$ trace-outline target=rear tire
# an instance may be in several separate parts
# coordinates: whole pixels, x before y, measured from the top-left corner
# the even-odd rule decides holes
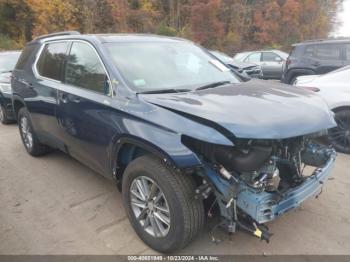
[[[27,109],[23,107],[19,110],[18,117],[18,125],[22,141],[24,146],[29,154],[33,156],[39,156],[44,155],[48,153],[52,150],[49,146],[40,143],[36,135],[31,122],[29,116]]]
[[[7,112],[5,108],[1,103],[0,105],[0,122],[5,125],[10,124],[12,121],[8,119],[8,117]]]
[[[151,155],[145,155],[134,160],[129,164],[124,172],[122,186],[123,203],[130,221],[134,229],[141,239],[149,246],[157,251],[167,253],[183,248],[195,237],[202,228],[204,223],[204,211],[203,202],[194,198],[194,194],[196,186],[194,181],[190,176],[179,173],[167,166],[159,159]],[[142,185],[146,180],[146,191],[151,192],[153,182],[159,188],[157,197],[148,199],[149,194],[146,193],[143,201],[138,187],[135,187],[135,182],[138,186]],[[161,215],[165,215],[167,223],[163,223],[152,231],[152,218],[158,216],[158,204],[162,205],[160,210],[165,210]],[[155,202],[159,195],[162,196],[163,193],[162,202]],[[162,232],[162,234],[152,234],[152,232]],[[135,209],[135,199],[138,203]],[[162,231],[165,227],[167,229]],[[140,196],[135,198],[136,195]],[[141,207],[137,207],[141,204]]]
[[[290,85],[294,85],[296,83],[297,79],[300,75],[295,75],[297,76],[293,76],[290,81],[289,83]]]
[[[336,111],[335,114],[335,122],[336,120],[338,126],[329,130],[329,136],[328,134],[329,141],[334,147],[337,151],[343,153],[350,154],[350,109],[341,109],[343,110]]]

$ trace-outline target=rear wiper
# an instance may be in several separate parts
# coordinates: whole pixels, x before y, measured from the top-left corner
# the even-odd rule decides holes
[[[232,83],[229,81],[221,81],[212,83],[196,88],[196,90],[202,90],[216,87],[227,84]]]
[[[138,92],[138,94],[157,94],[172,93],[187,92],[192,90],[189,89],[160,89],[156,90],[152,90],[148,91]]]

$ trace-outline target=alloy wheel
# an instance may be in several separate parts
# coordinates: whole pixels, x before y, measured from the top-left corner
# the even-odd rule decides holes
[[[22,117],[20,123],[21,132],[23,139],[25,145],[27,149],[31,149],[33,145],[33,137],[32,133],[30,129],[29,121],[28,121],[27,117]]]
[[[4,114],[2,106],[0,106],[0,122],[3,122],[5,117]]]
[[[329,133],[329,137],[332,143],[339,147],[341,147],[348,150],[350,149],[350,114],[345,115],[343,114],[341,115],[336,115],[335,118],[337,125],[338,126],[332,129],[331,129]]]
[[[130,203],[134,214],[136,218],[142,227],[146,232],[152,236],[157,238],[161,237],[165,237],[168,233],[171,225],[170,216],[170,212],[169,208],[168,203],[163,192],[157,184],[151,179],[145,176],[141,176],[134,179],[131,185],[130,190]]]

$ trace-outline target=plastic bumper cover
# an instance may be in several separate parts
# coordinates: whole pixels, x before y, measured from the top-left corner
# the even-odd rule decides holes
[[[303,202],[308,199],[319,194],[322,188],[323,184],[329,177],[334,164],[336,154],[333,150],[326,164],[321,168],[317,168],[312,175],[307,178],[302,184],[289,190],[282,195],[281,196],[276,193],[261,192],[259,193],[249,188],[242,190],[238,197],[237,202],[238,207],[242,209],[246,213],[259,223],[264,223],[275,219],[286,212],[299,206]]]

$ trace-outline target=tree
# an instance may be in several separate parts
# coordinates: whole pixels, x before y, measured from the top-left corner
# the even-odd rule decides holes
[[[194,0],[192,2],[190,22],[190,26],[193,40],[199,43],[211,48],[220,46],[220,41],[224,35],[224,26],[222,22],[218,19],[218,15],[220,7],[221,1],[219,0]]]

